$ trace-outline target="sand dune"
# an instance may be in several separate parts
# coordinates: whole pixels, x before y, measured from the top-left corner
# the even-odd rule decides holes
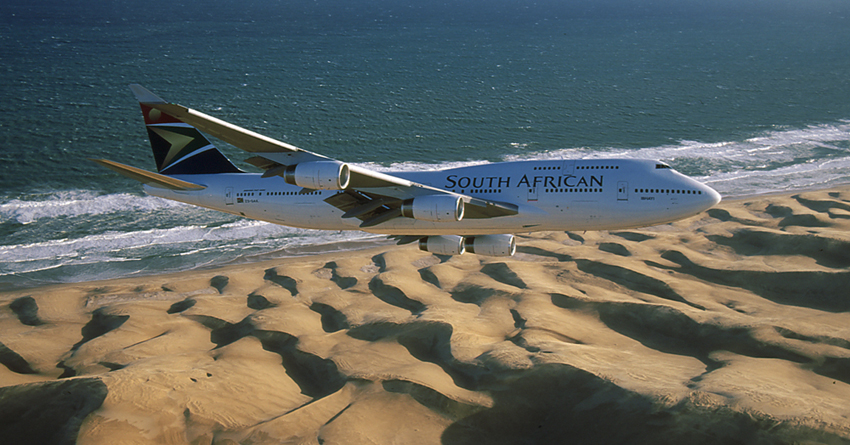
[[[16,443],[191,443],[195,444],[336,443],[725,443],[850,443],[850,187],[726,201],[704,214],[670,225],[614,232],[540,233],[520,237],[517,256],[508,259],[473,256],[447,257],[418,251],[415,246],[383,247],[331,255],[314,255],[209,271],[22,290],[0,294],[0,435]]]

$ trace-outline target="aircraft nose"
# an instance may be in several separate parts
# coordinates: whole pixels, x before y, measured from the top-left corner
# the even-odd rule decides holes
[[[702,192],[702,194],[705,198],[704,199],[705,209],[709,209],[713,207],[719,203],[721,199],[720,193],[717,193],[717,191],[710,187],[704,184],[700,184],[699,188]]]
[[[720,202],[722,198],[720,194],[716,191],[710,187],[704,185],[704,193],[707,197],[710,203],[708,206],[709,208],[712,207]]]

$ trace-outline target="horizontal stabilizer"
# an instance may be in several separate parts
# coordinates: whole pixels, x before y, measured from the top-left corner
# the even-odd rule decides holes
[[[163,188],[172,190],[191,191],[203,190],[207,187],[205,186],[181,180],[160,174],[151,172],[145,170],[104,159],[89,159],[120,174],[127,177],[155,187]]]

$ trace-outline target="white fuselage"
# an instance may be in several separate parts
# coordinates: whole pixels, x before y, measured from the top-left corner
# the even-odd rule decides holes
[[[341,218],[345,212],[323,201],[341,191],[305,191],[300,187],[288,184],[279,175],[263,179],[260,174],[243,173],[174,176],[207,187],[200,191],[174,191],[145,185],[148,194],[259,220],[294,227],[329,230],[357,230],[390,235],[476,235],[578,230],[606,230],[644,227],[678,220],[702,212],[719,202],[720,195],[709,187],[679,173],[658,161],[626,159],[600,159],[504,162],[428,172],[391,172],[395,176],[443,190],[488,200],[517,205],[519,210],[517,215],[480,219],[466,218],[456,222],[430,222],[401,217],[367,228],[359,228],[361,221],[356,218]]]

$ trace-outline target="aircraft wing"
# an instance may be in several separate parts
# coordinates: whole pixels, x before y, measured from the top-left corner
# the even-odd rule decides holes
[[[440,194],[458,196],[464,200],[466,218],[489,218],[514,215],[518,213],[516,205],[479,199],[428,186],[391,175],[349,164],[350,180],[345,192],[330,198],[328,203],[347,212],[348,217],[356,217],[363,220],[362,228],[379,224],[396,216],[402,201],[420,196]],[[169,103],[139,85],[130,85],[139,102],[176,118],[210,135],[256,155],[246,161],[266,171],[265,176],[282,175],[285,167],[305,162],[328,161],[332,159],[265,136],[181,105]]]

